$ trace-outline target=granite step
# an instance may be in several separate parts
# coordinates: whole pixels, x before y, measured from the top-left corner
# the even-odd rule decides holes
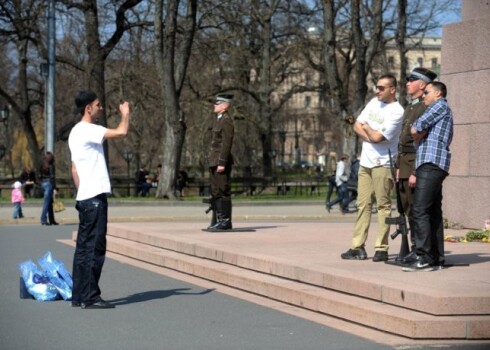
[[[451,315],[490,315],[490,295],[456,295],[442,288],[435,294],[432,288],[423,289],[416,284],[394,281],[387,283],[386,279],[379,278],[375,280],[361,275],[355,270],[349,271],[326,267],[320,270],[299,266],[289,262],[269,256],[261,256],[244,252],[238,248],[217,246],[209,243],[197,242],[192,238],[158,232],[143,232],[139,230],[118,225],[113,225],[109,227],[108,235],[157,247],[188,255],[232,265],[245,269],[273,275],[282,278],[361,297],[388,304],[438,316]],[[417,278],[412,274],[406,278]]]
[[[247,263],[239,262],[240,258],[234,254],[209,250],[190,242],[176,241],[167,236],[164,240],[171,249],[160,247],[162,241],[157,237],[128,230],[119,230],[115,233],[112,229],[108,238],[108,250],[121,255],[195,276],[279,301],[382,331],[414,339],[481,339],[488,338],[490,316],[482,315],[467,315],[439,316],[405,308],[362,296],[350,294],[287,278],[242,267]]]

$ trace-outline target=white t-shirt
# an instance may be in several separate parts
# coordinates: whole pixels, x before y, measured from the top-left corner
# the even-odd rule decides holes
[[[374,143],[363,141],[361,154],[360,165],[367,168],[371,168],[379,166],[389,167],[390,163],[388,149],[391,150],[392,157],[395,157],[397,153],[399,138],[402,128],[402,123],[404,110],[402,106],[397,102],[387,104],[378,100],[377,98],[373,98],[365,107],[357,119],[357,121],[363,124],[367,122],[371,128],[379,132],[384,136],[385,140],[378,143]]]
[[[103,142],[105,133],[107,129],[102,126],[82,121],[74,126],[70,133],[68,141],[71,154],[71,161],[75,164],[80,181],[76,199],[81,200],[92,198],[102,193],[111,193],[111,187],[103,150]]]

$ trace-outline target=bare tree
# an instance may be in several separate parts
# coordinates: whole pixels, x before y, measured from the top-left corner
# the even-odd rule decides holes
[[[323,0],[324,28],[323,38],[324,48],[324,61],[328,87],[334,107],[343,122],[342,132],[343,136],[343,152],[354,154],[356,149],[354,135],[352,128],[356,115],[364,105],[367,94],[367,77],[374,59],[379,52],[379,48],[383,38],[382,21],[382,0],[375,0],[369,3],[370,7],[364,6],[360,0],[352,0],[349,7],[348,1],[333,2],[328,0]],[[350,84],[354,85],[352,91],[349,88]]]
[[[44,1],[28,0],[9,0],[0,2],[0,35],[4,53],[9,53],[5,59],[12,60],[13,64],[4,66],[15,70],[15,72],[5,72],[5,77],[0,84],[0,96],[10,107],[12,116],[18,116],[21,121],[22,129],[26,136],[28,148],[35,168],[39,162],[41,147],[33,125],[33,119],[36,110],[41,104],[41,95],[42,81],[38,75],[32,73],[36,71],[40,60],[36,60],[36,44],[38,40],[38,23],[43,15]]]
[[[123,36],[126,31],[135,26],[143,25],[140,23],[132,23],[128,21],[128,12],[143,1],[141,0],[125,0],[118,5],[114,2],[108,2],[107,5],[114,5],[114,29],[111,34],[108,33],[109,28],[103,28],[107,36],[107,40],[103,41],[100,34],[100,25],[98,0],[83,0],[82,2],[70,0],[57,0],[62,3],[69,9],[76,9],[82,12],[84,20],[84,27],[86,54],[86,60],[81,64],[75,58],[58,56],[56,60],[70,65],[85,73],[83,88],[94,90],[104,108],[99,119],[100,125],[107,126],[105,75],[105,62],[111,52],[116,46]],[[105,143],[105,152],[107,158],[108,156],[107,143]],[[107,11],[109,6],[100,5]]]
[[[165,126],[164,131],[165,135],[162,143],[163,165],[162,170],[156,196],[160,198],[166,197],[175,198],[175,182],[180,166],[180,160],[185,138],[186,126],[184,113],[179,103],[189,60],[196,27],[197,0],[191,0],[184,2],[185,12],[183,16],[179,17],[180,0],[170,0],[166,2],[158,0],[156,6],[155,27],[156,62],[160,83],[161,95],[164,102],[164,118]]]
[[[118,168],[124,164],[120,156],[124,149],[131,149],[136,157],[134,163],[158,161],[164,164],[158,196],[172,196],[176,174],[184,158],[185,165],[198,164],[205,170],[204,154],[205,124],[212,115],[209,103],[216,93],[231,92],[237,96],[233,110],[238,131],[234,149],[238,154],[237,164],[245,166],[257,166],[263,174],[270,175],[273,149],[283,137],[287,121],[302,120],[303,111],[293,111],[288,101],[299,92],[318,91],[325,113],[309,124],[295,124],[298,130],[309,125],[316,130],[329,124],[335,128],[341,124],[345,152],[353,152],[351,124],[368,96],[367,84],[378,72],[400,70],[401,79],[412,64],[402,61],[400,67],[389,68],[386,64],[385,47],[396,45],[402,59],[411,48],[419,46],[429,31],[437,26],[438,15],[445,11],[445,2],[430,0],[343,0],[329,1],[293,0],[252,0],[224,2],[219,0],[186,1],[94,0],[57,0],[58,30],[62,31],[57,48],[57,102],[58,140],[65,140],[75,120],[72,113],[74,89],[90,88],[97,92],[104,104],[105,115],[101,117],[101,124],[109,125],[119,99],[129,97],[134,105],[132,132],[128,140],[110,145],[118,152],[106,152]],[[39,129],[36,136],[35,121],[41,122],[45,86],[37,68],[46,56],[45,39],[45,0],[7,0],[0,3],[0,44],[6,53],[1,59],[0,101],[9,105],[28,142],[29,153],[36,159],[42,148]],[[308,64],[321,73],[320,84],[306,84],[304,80]],[[315,141],[317,146],[322,145],[320,137],[294,135],[302,144]],[[305,30],[312,25],[320,31],[321,37]],[[161,11],[152,19],[157,4]],[[149,29],[155,25],[155,37]]]
[[[302,53],[296,39],[302,30],[301,22],[307,17],[307,9],[301,1],[290,1],[278,0],[266,1],[250,0],[250,1],[227,3],[217,2],[212,15],[207,20],[208,25],[205,29],[208,44],[213,46],[210,57],[213,71],[212,80],[214,85],[209,87],[209,95],[219,92],[233,92],[237,94],[237,116],[245,130],[256,129],[259,146],[249,144],[244,150],[251,153],[240,156],[248,159],[253,157],[261,162],[261,167],[265,176],[272,176],[272,146],[273,136],[280,127],[281,114],[285,115],[284,106],[296,93],[317,90],[315,86],[307,86],[299,78],[304,68]]]

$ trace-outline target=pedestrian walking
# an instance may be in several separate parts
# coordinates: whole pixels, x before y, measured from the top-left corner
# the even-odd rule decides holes
[[[24,216],[22,210],[22,204],[25,200],[24,196],[21,189],[23,184],[19,181],[17,181],[13,184],[13,188],[11,192],[11,202],[13,203],[14,207],[13,213],[12,215],[14,219],[23,218],[24,218]]]

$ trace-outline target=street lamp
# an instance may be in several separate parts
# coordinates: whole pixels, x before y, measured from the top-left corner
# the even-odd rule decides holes
[[[127,168],[128,186],[128,198],[130,195],[130,189],[131,185],[130,180],[130,164],[133,158],[133,153],[129,150],[125,150],[123,153],[123,158],[126,160],[127,164]]]

